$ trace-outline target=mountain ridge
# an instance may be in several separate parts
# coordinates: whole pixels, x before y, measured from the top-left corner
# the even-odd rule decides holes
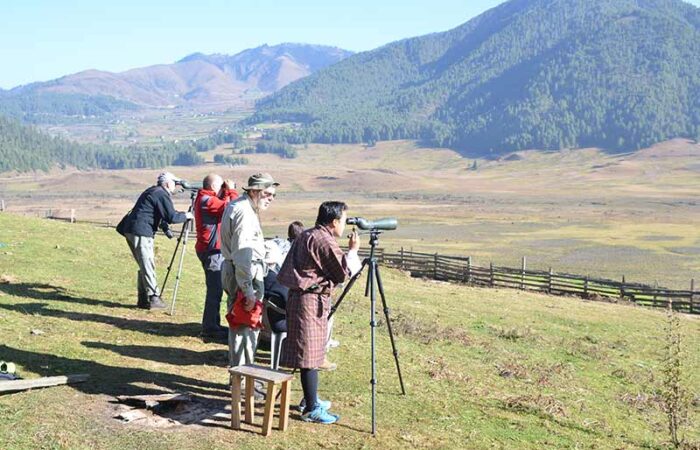
[[[426,140],[430,145],[448,146],[467,151],[499,153],[528,148],[555,149],[582,146],[597,146],[619,150],[639,148],[673,137],[700,138],[700,63],[700,9],[679,0],[510,0],[451,30],[397,41],[368,52],[359,53],[293,84],[257,102],[257,112],[249,124],[272,119],[302,122],[305,127],[290,140],[328,142],[370,142],[380,139],[409,138]]]
[[[244,50],[234,55],[193,53],[172,64],[159,64],[116,72],[89,69],[45,82],[36,82],[2,91],[0,99],[37,95],[80,95],[108,97],[143,107],[190,107],[194,109],[209,110],[225,109],[250,103],[251,99],[266,95],[298,79],[348,56],[351,52],[335,47],[307,44],[285,43],[272,46],[264,45],[256,48]]]

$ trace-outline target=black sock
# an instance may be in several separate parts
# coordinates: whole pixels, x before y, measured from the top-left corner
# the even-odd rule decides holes
[[[316,406],[318,386],[318,371],[315,369],[301,369],[300,375],[302,387],[306,404],[306,408],[304,412],[311,411]]]

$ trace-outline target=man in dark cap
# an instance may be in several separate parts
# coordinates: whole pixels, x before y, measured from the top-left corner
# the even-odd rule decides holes
[[[167,224],[182,223],[189,219],[193,219],[193,214],[189,212],[180,212],[175,210],[171,197],[176,188],[176,183],[181,181],[170,172],[162,172],[157,179],[157,184],[148,188],[141,194],[132,210],[124,217],[117,227],[117,231],[125,237],[134,258],[139,266],[137,287],[138,291],[137,307],[145,309],[162,308],[166,306],[160,297],[160,292],[157,284],[154,254],[154,239],[156,231],[160,227],[170,239],[171,235]]]

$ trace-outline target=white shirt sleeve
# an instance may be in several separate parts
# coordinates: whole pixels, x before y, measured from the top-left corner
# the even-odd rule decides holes
[[[352,277],[358,272],[359,272],[362,266],[357,250],[349,250],[347,254],[347,262],[348,268],[350,271]]]

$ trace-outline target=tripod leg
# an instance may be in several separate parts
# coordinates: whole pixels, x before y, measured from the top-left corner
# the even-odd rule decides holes
[[[371,338],[371,369],[372,377],[370,383],[371,383],[372,398],[372,435],[376,436],[376,384],[377,386],[376,372],[375,333],[376,323],[375,312],[376,308],[375,285],[375,281],[376,261],[372,259],[369,263],[369,269],[367,283],[367,290],[369,291],[370,301],[370,316]]]
[[[354,284],[361,275],[364,269],[368,265],[368,260],[365,258],[360,269],[351,279],[334,305],[332,306],[328,315],[328,320],[332,317],[338,308],[340,304],[349,292]]]
[[[174,315],[175,305],[177,295],[181,276],[184,258],[186,251],[186,247],[189,234],[190,230],[186,222],[184,229],[184,238],[179,263],[173,294],[173,299],[172,299],[170,315]]]
[[[183,227],[177,240],[176,246],[174,251],[167,269],[165,277],[160,291],[162,296],[165,291],[165,287],[167,283],[174,261],[179,249],[180,244],[183,238],[186,228],[187,222],[183,226]]]
[[[406,395],[405,389],[399,362],[398,353],[395,342],[392,327],[390,316],[390,311],[387,305],[380,274],[379,268],[375,263],[374,275],[375,273],[378,288],[382,302],[385,317],[392,347],[392,349],[399,378],[402,394]]]

